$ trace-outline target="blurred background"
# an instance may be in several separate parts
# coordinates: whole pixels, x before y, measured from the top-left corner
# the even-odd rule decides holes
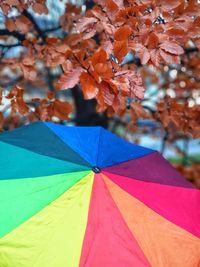
[[[124,59],[123,64],[133,63],[140,69],[146,89],[144,99],[137,103],[131,98],[127,98],[127,111],[121,116],[114,114],[110,116],[105,112],[96,112],[96,99],[84,100],[80,84],[69,90],[57,90],[56,83],[63,71],[62,66],[63,62],[61,58],[51,58],[51,43],[47,46],[49,57],[42,61],[40,54],[33,69],[31,52],[27,52],[29,48],[29,41],[39,37],[43,43],[46,37],[51,38],[52,43],[55,37],[64,41],[68,40],[69,34],[75,32],[74,21],[79,14],[84,15],[86,11],[94,6],[94,1],[62,1],[46,0],[47,11],[41,11],[31,6],[25,9],[20,13],[19,8],[15,7],[17,1],[6,1],[1,3],[0,18],[0,51],[1,55],[0,66],[0,85],[2,93],[0,110],[1,114],[1,131],[9,130],[38,119],[49,120],[46,115],[48,102],[55,97],[60,100],[55,107],[57,116],[52,116],[50,120],[64,124],[73,125],[101,125],[129,141],[160,151],[183,175],[187,179],[191,181],[200,189],[200,150],[199,127],[194,135],[179,129],[178,124],[180,123],[179,116],[183,110],[175,103],[185,103],[195,110],[192,119],[199,120],[200,94],[200,52],[195,44],[189,40],[180,64],[167,64],[158,68],[150,64],[146,66],[141,66],[138,54],[128,53]],[[23,89],[23,97],[19,98],[19,103],[16,104],[12,97],[19,93],[10,90],[17,85]],[[177,106],[170,115],[170,107],[165,107],[165,102],[167,98],[172,98],[171,105]],[[170,122],[168,117],[163,115],[167,108],[169,108]],[[135,104],[134,112],[130,107]],[[16,17],[22,19],[17,23]],[[189,124],[188,117],[184,123]],[[14,18],[15,25],[11,24]],[[30,111],[27,113],[27,104]],[[9,7],[6,11],[6,3]],[[20,18],[21,14],[25,17]]]

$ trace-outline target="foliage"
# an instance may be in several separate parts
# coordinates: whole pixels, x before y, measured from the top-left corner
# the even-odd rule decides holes
[[[131,131],[136,131],[138,118],[148,119],[159,122],[159,126],[165,134],[163,142],[173,143],[177,138],[200,138],[200,109],[199,105],[200,93],[200,81],[199,77],[200,69],[200,41],[199,37],[200,27],[200,6],[197,1],[170,0],[97,0],[92,3],[90,8],[84,12],[83,8],[67,3],[64,14],[60,14],[59,23],[55,28],[42,29],[36,19],[47,15],[50,11],[45,0],[3,0],[0,4],[1,9],[4,15],[4,28],[0,29],[0,44],[1,58],[0,62],[1,92],[0,100],[2,104],[2,111],[0,115],[0,125],[2,129],[12,119],[17,125],[23,119],[30,121],[39,119],[47,121],[57,119],[63,121],[72,119],[71,113],[78,113],[81,95],[76,93],[80,86],[85,100],[95,99],[95,102],[90,102],[99,114],[107,114],[106,119],[112,121],[116,119]],[[149,84],[156,86],[156,102],[153,95],[146,93]],[[8,51],[16,47],[20,48],[18,53],[12,57],[7,56]],[[39,93],[34,88],[39,88],[43,91]],[[146,105],[148,101],[154,104],[150,106]],[[65,96],[71,94],[71,100]],[[5,115],[5,111],[9,111],[9,116]],[[132,56],[129,61],[127,55]]]

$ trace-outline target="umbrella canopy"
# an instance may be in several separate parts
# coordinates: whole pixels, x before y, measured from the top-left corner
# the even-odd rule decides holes
[[[196,189],[176,172],[170,165],[158,152],[129,143],[114,135],[100,127],[68,127],[50,123],[38,122],[0,135],[0,257],[0,267],[141,267],[145,266],[166,267],[195,267],[200,266],[200,191]]]

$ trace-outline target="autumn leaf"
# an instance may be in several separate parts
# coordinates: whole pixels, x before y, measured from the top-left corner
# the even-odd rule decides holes
[[[110,24],[107,22],[103,22],[105,21],[101,22],[101,24],[103,27],[105,32],[109,35],[113,35],[114,31],[115,31],[115,27],[111,24]]]
[[[14,6],[18,6],[20,4],[20,0],[5,0],[3,1],[6,5],[7,4],[11,6],[13,5]]]
[[[81,86],[84,96],[85,99],[91,99],[96,97],[98,92],[98,88],[96,83],[94,79],[89,74],[85,72],[82,72],[80,78],[80,82]]]
[[[100,83],[102,79],[100,78],[106,79],[110,79],[112,75],[112,70],[109,64],[108,63],[108,56],[105,50],[101,48],[96,52],[95,52],[91,58],[91,62],[92,64],[93,70],[90,71],[91,74],[98,83]]]
[[[144,108],[140,103],[134,102],[131,104],[130,113],[133,120],[134,121],[135,121],[140,118],[146,119],[150,118],[149,112],[148,114],[144,109]]]
[[[23,97],[17,97],[16,100],[16,107],[19,113],[23,115],[24,116],[28,115],[29,111],[29,109],[26,103],[24,102]]]
[[[34,81],[36,79],[37,75],[36,69],[32,66],[21,64],[20,65],[21,68],[25,79]]]
[[[131,95],[130,96],[134,98],[141,99],[145,98],[144,97],[145,88],[144,88],[142,79],[140,73],[138,73],[134,71],[129,71],[128,76],[129,83]]]
[[[114,54],[119,61],[120,63],[123,59],[127,54],[128,52],[128,46],[127,41],[115,41],[113,47]]]
[[[159,43],[159,39],[157,35],[153,32],[151,32],[148,37],[148,49],[153,49],[157,47]]]
[[[115,13],[119,10],[119,6],[117,4],[114,0],[106,0],[104,5],[105,5],[105,7],[108,12]]]
[[[57,100],[54,101],[52,105],[52,112],[53,116],[54,116],[62,120],[67,120],[69,119],[69,115],[73,110],[72,106],[71,104],[67,102],[63,102],[57,99]]]
[[[112,89],[107,82],[103,81],[99,86],[99,92],[97,100],[99,98],[103,98],[103,102],[110,106],[112,105],[114,100],[115,96],[113,93]]]
[[[130,26],[126,25],[121,27],[115,32],[114,37],[116,41],[122,41],[127,40],[132,33],[132,28],[131,30]]]
[[[51,91],[50,90],[47,94],[48,99],[51,100],[55,98],[55,93]]]
[[[32,7],[33,11],[41,15],[42,14],[48,14],[48,9],[46,5],[45,4],[34,2],[36,3],[33,3]]]
[[[24,89],[20,88],[21,87],[14,86],[10,91],[6,98],[9,99],[11,99],[11,113],[14,114],[17,112],[18,112],[24,116],[28,115],[29,111],[29,108],[25,102],[23,98],[24,93]]]
[[[5,22],[5,25],[6,27],[10,32],[15,31],[16,27],[15,23],[14,22],[11,18],[7,18]]]
[[[17,17],[15,23],[17,27],[18,30],[22,33],[27,33],[30,29],[31,22],[30,22],[28,18],[23,15],[21,15]]]
[[[76,24],[76,28],[79,32],[83,34],[83,39],[88,39],[94,36],[96,32],[96,25],[98,21],[98,19],[91,17],[85,17],[81,19],[80,19],[78,23]]]
[[[129,48],[138,54],[139,57],[142,65],[148,64],[146,63],[148,62],[150,58],[150,54],[147,48],[141,44],[132,42],[129,43]]]
[[[57,86],[59,90],[63,90],[67,89],[72,88],[79,82],[79,78],[83,70],[81,67],[76,67],[78,68],[75,68],[64,73],[60,78],[57,83]]]
[[[98,63],[106,63],[108,59],[108,56],[105,50],[101,48],[93,54],[91,58],[92,65],[94,66]]]
[[[172,53],[168,53],[164,51],[161,49],[160,51],[160,55],[167,64],[180,64],[180,60],[179,56],[171,54]]]
[[[167,41],[163,42],[160,46],[160,48],[166,52],[176,55],[180,55],[185,53],[184,52],[183,48],[179,45],[175,43]]]
[[[157,67],[159,67],[162,61],[162,59],[160,55],[160,51],[158,49],[154,49],[150,51],[150,57],[153,64]]]

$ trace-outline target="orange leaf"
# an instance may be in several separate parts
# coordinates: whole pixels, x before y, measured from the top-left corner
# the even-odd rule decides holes
[[[94,53],[91,59],[92,63],[93,67],[94,66],[98,63],[103,63],[107,62],[108,56],[105,50],[101,48],[96,52]]]
[[[13,20],[9,18],[7,19],[6,20],[5,25],[9,32],[10,31],[11,32],[15,30],[16,28],[16,26]]]
[[[127,40],[132,33],[132,28],[131,30],[130,26],[126,25],[122,27],[121,27],[115,32],[114,37],[116,41],[120,41]]]
[[[30,29],[30,25],[31,23],[28,18],[27,18],[23,15],[21,15],[16,18],[16,22],[15,23],[19,31],[23,33],[27,33]]]
[[[9,12],[11,7],[7,4],[1,3],[0,4],[1,9],[6,16],[7,16]],[[1,2],[2,2],[2,1],[1,0]]]
[[[159,39],[157,35],[153,32],[151,32],[148,39],[148,47],[149,49],[153,49],[156,48],[159,42]]]
[[[71,70],[64,73],[60,78],[57,83],[57,86],[59,90],[63,90],[67,89],[72,88],[79,82],[79,78],[83,69],[79,67],[76,68]]]
[[[111,106],[113,103],[115,96],[112,91],[112,89],[109,84],[109,83],[103,81],[99,86],[99,93],[97,97],[97,100],[100,95],[102,97],[104,102],[108,105]]]
[[[114,44],[113,48],[114,52],[115,55],[117,59],[121,62],[124,57],[125,57],[128,52],[128,48],[127,41],[115,41]]]
[[[55,98],[55,93],[50,91],[47,93],[47,96],[50,101],[51,100]]]
[[[154,49],[150,51],[150,55],[152,63],[156,66],[159,67],[160,63],[161,65],[162,58],[161,58],[159,50],[155,49]]]
[[[69,119],[69,115],[72,111],[73,109],[71,104],[66,102],[63,102],[59,100],[55,100],[52,107],[53,112],[53,116],[54,116],[62,120],[67,120]]]
[[[119,8],[115,1],[111,0],[105,0],[107,1],[102,1],[106,3],[106,9],[111,12],[116,12],[120,9]]]
[[[85,99],[90,99],[95,98],[98,92],[98,90],[97,85],[95,81],[88,73],[84,72],[83,71],[80,77],[80,82],[81,86],[84,96]]]
[[[176,43],[171,42],[167,41],[163,42],[160,46],[160,48],[166,52],[176,55],[180,55],[184,53],[184,51],[182,47]]]
[[[148,64],[146,63],[148,62],[150,58],[150,54],[147,48],[141,44],[140,43],[130,42],[129,45],[130,48],[137,53],[140,59],[142,65]]]
[[[147,113],[144,109],[144,107],[139,103],[135,102],[131,104],[131,110],[130,110],[132,118],[134,121],[139,118],[141,118],[146,119],[150,117],[149,113]]]
[[[179,56],[175,55],[173,55],[164,51],[161,49],[160,51],[160,55],[164,60],[167,64],[180,64],[180,60]]]
[[[44,4],[39,3],[35,2],[36,3],[33,3],[32,7],[33,11],[41,15],[42,14],[48,14],[48,9],[46,5]]]
[[[79,32],[83,34],[83,39],[88,39],[94,36],[96,32],[96,25],[98,21],[96,18],[90,17],[85,17],[81,19],[80,20],[76,25],[76,28]]]
[[[16,106],[19,113],[25,116],[26,115],[28,115],[29,111],[29,109],[27,105],[24,101],[22,97],[18,97],[16,100],[16,102],[17,106]]]

